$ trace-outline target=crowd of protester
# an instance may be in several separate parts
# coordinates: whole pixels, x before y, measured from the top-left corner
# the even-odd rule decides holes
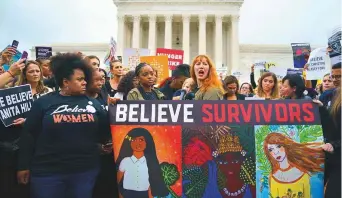
[[[126,72],[121,62],[114,59],[110,64],[110,78],[100,66],[100,59],[95,56],[85,56],[75,53],[58,54],[47,60],[21,60],[13,63],[6,72],[1,66],[9,62],[11,56],[15,53],[12,48],[8,48],[1,54],[0,89],[27,84],[31,84],[32,94],[35,100],[30,111],[17,120],[9,127],[0,124],[0,197],[11,198],[24,198],[28,197],[37,198],[87,198],[116,197],[125,192],[117,185],[116,176],[116,166],[113,159],[111,138],[109,121],[107,113],[109,104],[114,104],[119,100],[239,100],[254,99],[277,100],[290,99],[311,100],[320,106],[321,118],[325,142],[322,148],[326,153],[325,176],[326,197],[341,197],[341,62],[332,66],[331,74],[322,74],[322,84],[317,85],[313,82],[307,82],[302,76],[295,74],[288,74],[282,79],[278,79],[274,73],[266,72],[258,79],[256,84],[254,78],[254,69],[252,65],[251,82],[240,83],[234,75],[227,76],[222,82],[218,77],[215,66],[208,56],[202,55],[195,57],[190,65],[184,64],[180,65],[173,71],[171,76],[156,86],[156,72],[153,67],[146,63],[141,63],[132,71]],[[313,88],[314,94],[307,93]],[[74,118],[81,114],[80,119]],[[78,109],[68,109],[74,106]]]

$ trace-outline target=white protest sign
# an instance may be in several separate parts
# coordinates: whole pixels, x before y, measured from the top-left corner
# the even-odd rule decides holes
[[[245,97],[245,100],[265,100],[265,98],[255,97]]]
[[[278,79],[280,79],[284,78],[287,74],[287,68],[277,67],[270,67],[269,71],[273,73],[277,76]]]
[[[265,68],[266,61],[264,60],[256,60],[254,63],[254,79],[256,79],[256,81],[260,78]]]
[[[218,74],[220,79],[223,80],[225,80],[223,79],[227,76],[228,68],[226,67],[219,67],[221,68],[216,68],[217,74]]]
[[[234,76],[239,80],[237,81],[240,81],[242,76],[243,76],[243,73],[240,71],[235,71],[231,74]]]
[[[317,48],[311,52],[308,63],[308,68],[306,72],[306,80],[315,80],[322,79],[323,75],[325,74],[327,70],[327,66],[326,62],[328,57],[326,48]]]
[[[259,61],[255,61],[254,64],[254,69],[255,71],[260,70],[266,69],[265,68],[266,61],[262,60],[257,60]]]
[[[329,65],[333,65],[337,63],[342,62],[342,56],[340,55],[336,55],[338,56],[330,57],[330,60],[331,64]]]

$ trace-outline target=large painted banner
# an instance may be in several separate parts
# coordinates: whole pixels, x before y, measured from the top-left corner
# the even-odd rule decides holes
[[[116,165],[119,184],[119,190],[123,198],[164,197],[181,198],[222,198],[227,197],[250,198],[284,198],[319,198],[323,197],[323,173],[324,155],[321,147],[323,140],[318,109],[313,103],[306,101],[284,100],[280,101],[124,101],[109,107]]]

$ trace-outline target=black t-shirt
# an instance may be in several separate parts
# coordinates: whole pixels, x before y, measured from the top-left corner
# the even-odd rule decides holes
[[[95,98],[100,104],[105,111],[108,111],[108,107],[107,98],[109,98],[104,96],[106,95],[101,94],[97,94],[99,95]]]
[[[52,77],[50,78],[44,79],[43,82],[44,85],[52,89],[58,90],[58,85],[57,85],[54,77]]]
[[[241,94],[236,94],[237,100],[245,100],[246,96]],[[223,100],[227,100],[227,94],[225,94],[223,98]]]
[[[8,127],[4,127],[6,126],[0,120],[0,166],[16,166],[13,164],[15,160],[16,154],[19,148],[18,146],[18,142],[19,138],[22,128],[23,127],[18,125],[16,126],[12,125]]]
[[[25,123],[22,135],[19,144],[20,148],[19,153],[19,170],[31,170],[31,175],[49,175],[57,173],[65,173],[86,171],[95,168],[99,165],[99,152],[98,143],[107,139],[110,135],[110,130],[109,121],[105,112],[97,100],[84,96],[63,96],[56,92],[40,98],[34,102]]]
[[[117,90],[113,89],[110,83],[110,81],[106,81],[105,83],[105,87],[107,91],[107,93],[108,93],[110,97],[114,97],[114,96],[117,92]]]

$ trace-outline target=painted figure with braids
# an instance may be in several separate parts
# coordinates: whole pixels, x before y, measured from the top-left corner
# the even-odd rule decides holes
[[[226,179],[226,183],[224,188],[220,190],[222,197],[249,198],[256,198],[255,187],[255,163],[252,159],[247,157],[246,154],[247,154],[240,144],[239,136],[235,136],[229,133],[221,138],[219,142],[218,152],[218,156],[216,159],[218,166],[220,170],[224,175]]]
[[[149,131],[144,128],[134,128],[127,134],[122,144],[119,155],[116,162],[119,166],[117,176],[117,180],[119,184],[120,197],[127,198],[142,198],[163,197],[168,196],[169,192],[164,182],[156,151],[154,140]]]

